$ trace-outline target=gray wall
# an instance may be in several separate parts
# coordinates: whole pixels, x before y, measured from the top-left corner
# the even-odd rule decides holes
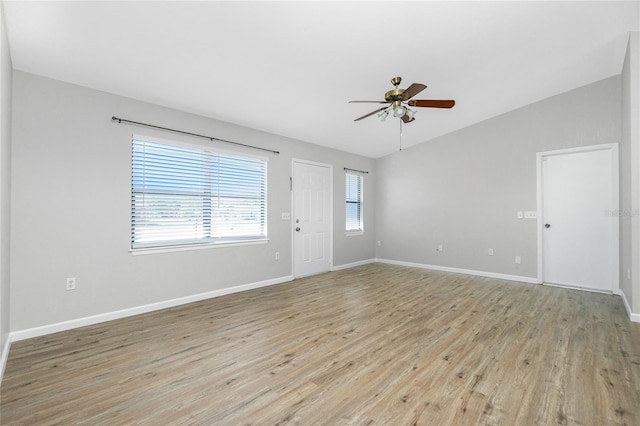
[[[376,233],[381,245],[377,250],[377,258],[523,277],[535,278],[537,274],[537,252],[536,219],[517,219],[517,211],[535,211],[537,207],[536,190],[536,152],[597,144],[620,142],[621,85],[620,76],[616,76],[544,100],[380,159],[376,163]],[[515,255],[521,256],[522,264],[515,264]],[[494,248],[494,256],[487,256],[488,248]],[[435,251],[438,244],[443,244],[443,252]]]
[[[620,148],[621,196],[621,214],[620,218],[621,234],[621,268],[620,272],[621,286],[623,292],[634,313],[640,314],[640,222],[640,157],[640,32],[631,32],[622,73],[622,136]]]
[[[12,67],[6,32],[3,5],[0,4],[0,136],[0,351],[4,350],[10,330],[10,207],[11,145],[11,111],[12,89]]]
[[[371,226],[361,237],[346,237],[344,230],[344,167],[368,170],[364,199],[365,223],[374,224],[374,160],[93,90],[21,72],[14,71],[12,179],[11,331],[18,331],[246,284],[291,276],[292,245],[291,222],[281,220],[281,212],[291,212],[290,178],[293,157],[334,165],[334,218],[333,267],[374,258],[374,233]],[[280,155],[268,154],[268,222],[269,244],[241,246],[134,256],[129,253],[130,203],[130,141],[132,132],[175,139],[177,135],[112,123],[112,115],[278,150]],[[65,291],[65,277],[77,277],[76,291]],[[228,145],[193,139],[195,143],[242,151]],[[275,251],[280,252],[281,260],[274,260]]]

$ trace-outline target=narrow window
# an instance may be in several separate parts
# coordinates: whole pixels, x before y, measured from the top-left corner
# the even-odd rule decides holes
[[[131,222],[131,249],[137,249],[199,245],[262,240],[267,239],[266,160],[219,153],[203,149],[135,137],[132,141]]]
[[[363,232],[362,197],[363,187],[363,175],[346,172],[346,231],[350,233],[359,233]]]

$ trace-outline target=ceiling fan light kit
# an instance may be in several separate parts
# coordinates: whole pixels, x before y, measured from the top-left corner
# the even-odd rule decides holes
[[[394,102],[393,111],[394,109],[394,117],[400,118],[404,116],[406,111],[406,108],[398,102]]]

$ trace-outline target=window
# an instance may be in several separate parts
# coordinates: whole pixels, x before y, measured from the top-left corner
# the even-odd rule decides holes
[[[266,191],[266,160],[218,153],[171,143],[162,143],[134,137],[132,143],[131,220],[131,249],[137,249],[258,240],[266,240],[267,234]]]
[[[363,174],[355,174],[347,172],[346,175],[346,232],[363,232],[362,200]]]

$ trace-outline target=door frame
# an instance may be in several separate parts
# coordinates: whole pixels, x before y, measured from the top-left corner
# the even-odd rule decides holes
[[[333,219],[334,215],[333,206],[333,183],[334,179],[333,172],[333,165],[329,164],[316,162],[298,158],[292,158],[291,169],[291,219],[290,223],[291,237],[291,268],[293,279],[297,278],[295,261],[296,255],[295,232],[295,193],[293,180],[295,176],[295,164],[303,164],[328,168],[330,177],[329,182],[329,209],[330,213],[329,218],[329,271],[333,270]]]
[[[598,151],[611,151],[611,163],[613,204],[611,214],[614,230],[611,243],[609,249],[612,256],[613,269],[612,273],[613,293],[620,294],[620,278],[619,241],[620,237],[619,218],[619,146],[616,142],[608,144],[603,144],[564,149],[541,152],[536,153],[537,167],[537,259],[538,263],[537,280],[540,285],[544,282],[544,231],[542,166],[543,162],[546,157],[561,155]],[[596,290],[584,289],[591,291]]]

